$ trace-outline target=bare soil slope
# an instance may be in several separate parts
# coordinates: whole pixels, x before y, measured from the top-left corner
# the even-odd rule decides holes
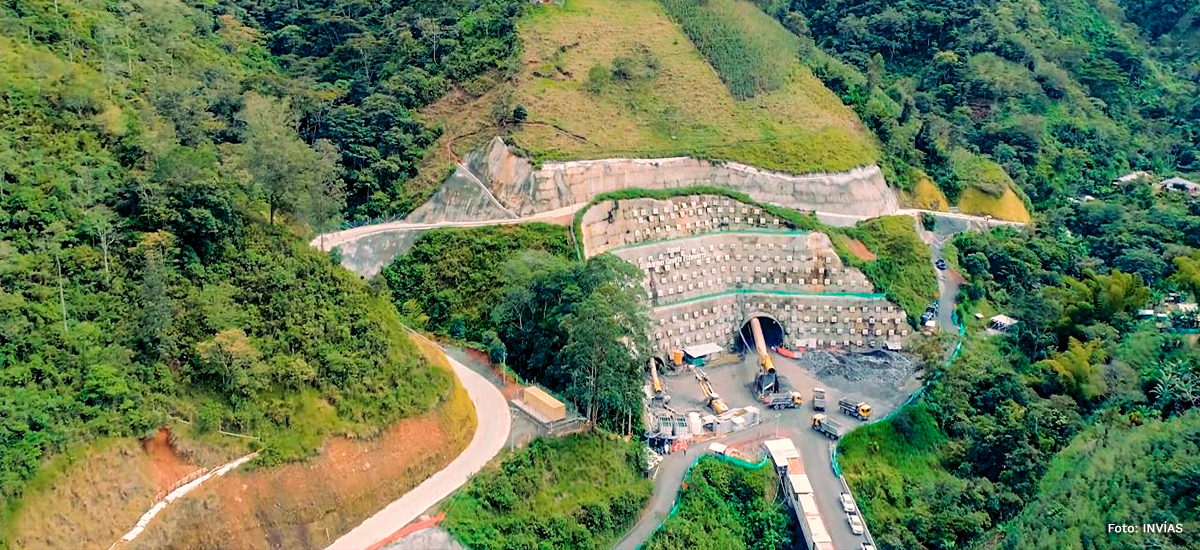
[[[469,442],[476,426],[475,411],[465,391],[458,383],[430,412],[397,422],[374,439],[330,438],[317,456],[307,461],[269,469],[244,468],[215,480],[167,507],[128,548],[235,549],[270,548],[321,548],[449,463]],[[45,549],[106,548],[128,531],[155,501],[200,466],[215,466],[244,451],[245,440],[223,437],[227,447],[211,442],[171,438],[165,429],[147,440],[117,439],[102,441],[74,453],[75,461],[46,470],[60,472],[27,500],[14,521],[14,548]],[[415,337],[412,342],[438,367],[451,370],[441,351]]]
[[[274,548],[296,549],[323,548],[339,536],[449,463],[468,443],[476,427],[475,411],[464,389],[456,382],[454,390],[431,412],[395,423],[376,439],[364,440],[339,437],[330,439],[317,457],[305,462],[270,469],[233,472],[169,508],[130,548],[155,549],[229,548],[234,549]],[[451,369],[439,350],[414,337],[414,343],[441,368]]]

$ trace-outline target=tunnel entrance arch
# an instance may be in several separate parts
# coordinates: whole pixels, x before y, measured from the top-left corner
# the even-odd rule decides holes
[[[762,313],[755,313],[746,317],[739,331],[734,343],[735,351],[745,353],[755,353],[755,349],[750,320],[758,317],[765,342],[768,349],[784,344],[784,330],[782,324],[772,316]]]

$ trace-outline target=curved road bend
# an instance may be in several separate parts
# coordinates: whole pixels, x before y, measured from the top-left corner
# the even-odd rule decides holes
[[[459,488],[503,449],[511,426],[511,413],[507,402],[499,390],[481,375],[447,355],[447,359],[475,407],[477,420],[477,426],[471,441],[462,453],[441,470],[333,542],[326,550],[361,550],[394,533]]]

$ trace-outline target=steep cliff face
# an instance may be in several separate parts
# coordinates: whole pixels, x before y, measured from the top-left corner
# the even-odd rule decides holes
[[[898,208],[897,196],[887,185],[878,166],[868,166],[841,173],[803,175],[799,176],[767,171],[736,163],[718,163],[686,157],[654,159],[612,159],[546,163],[537,169],[526,159],[515,155],[498,136],[481,150],[471,154],[467,164],[471,170],[508,209],[522,216],[589,201],[596,194],[630,188],[659,189],[706,184],[722,186],[743,192],[755,199],[797,209],[863,216],[876,216],[894,213]]]

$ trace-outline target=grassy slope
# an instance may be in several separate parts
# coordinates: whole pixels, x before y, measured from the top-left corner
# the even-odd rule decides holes
[[[945,435],[939,430],[923,404],[919,403],[902,410],[893,420],[873,423],[853,431],[842,440],[839,446],[839,464],[847,481],[854,489],[857,501],[869,525],[874,526],[876,536],[885,525],[901,521],[912,507],[927,506],[918,499],[910,498],[910,487],[927,486],[939,483],[957,483],[956,479],[940,466],[939,456],[936,449],[946,441]],[[903,417],[911,421],[901,423],[895,420]],[[897,426],[912,427],[901,430]]]
[[[990,215],[998,219],[1028,223],[1032,221],[1032,217],[1020,197],[1010,188],[1005,190],[1001,196],[997,197],[988,194],[974,188],[968,188],[963,191],[960,197],[958,206],[961,212],[968,214]]]
[[[444,467],[466,448],[477,426],[476,412],[464,388],[457,382],[425,413],[404,419],[385,429],[378,439],[330,439],[317,456],[301,464],[292,464],[277,468],[243,470],[215,482],[168,509],[143,534],[131,549],[253,547],[268,539],[273,547],[295,549],[321,549],[327,544],[326,533],[333,539],[349,530]],[[432,368],[449,376],[453,372],[442,351],[423,339],[410,334],[402,339],[411,342]]]
[[[916,232],[913,218],[906,216],[887,216],[859,222],[851,233],[864,242],[869,250],[877,256],[876,260],[864,263],[859,266],[873,283],[885,293],[889,299],[901,306],[911,316],[919,316],[924,307],[938,296],[938,285],[930,263],[931,251],[920,239]]]
[[[343,468],[332,473],[326,463],[346,458],[323,452],[303,464],[254,469],[219,479],[166,510],[143,534],[138,547],[201,548],[227,543],[235,547],[269,538],[289,548],[321,547],[325,527],[334,536],[351,528],[446,465],[465,448],[476,428],[475,410],[464,388],[457,383],[426,413],[401,420],[396,427],[411,423],[425,426],[431,420],[441,427],[438,437],[409,443],[401,449],[376,447],[371,440],[356,440],[356,445],[374,471],[359,473]],[[106,547],[126,532],[155,500],[154,464],[133,438],[104,440],[69,454],[76,460],[65,466],[47,468],[45,483],[36,483],[12,523],[11,541],[22,547]],[[182,424],[176,425],[178,452],[197,466],[211,467],[246,452],[243,440],[222,436],[197,436]],[[442,352],[421,338],[408,338],[431,367],[450,376],[452,371]],[[272,491],[241,493],[244,502],[230,503],[221,484],[254,487],[270,486]],[[403,471],[386,470],[397,454],[411,457]],[[308,540],[299,536],[304,530],[321,532],[321,540]],[[235,508],[244,505],[256,510],[247,518]],[[386,482],[377,483],[369,476],[386,474]],[[97,510],[106,510],[103,521],[97,521]]]
[[[824,170],[842,170],[876,161],[878,155],[869,133],[846,107],[796,60],[782,89],[745,101],[736,101],[691,42],[653,0],[570,0],[563,6],[541,6],[520,22],[526,69],[519,76],[514,100],[528,108],[530,122],[514,132],[515,142],[539,159],[600,158],[618,156],[653,157],[688,155],[734,160],[766,168],[799,173]],[[610,67],[615,56],[629,56],[640,44],[649,48],[662,64],[657,76],[650,81],[625,85],[613,82],[597,95],[583,89],[590,68],[597,65]],[[749,4],[724,0],[713,0],[713,5],[752,33],[763,33],[781,41],[794,40],[783,28]],[[553,125],[583,137],[578,139],[548,125]]]
[[[912,192],[906,198],[909,203],[918,208],[939,211],[948,211],[950,205],[948,199],[944,194],[928,176],[924,176],[919,178]]]
[[[475,550],[507,548],[609,548],[628,524],[633,521],[651,494],[652,485],[642,474],[640,463],[645,448],[639,443],[628,443],[603,433],[575,435],[560,439],[539,439],[505,460],[498,467],[476,476],[465,489],[453,496],[446,506],[447,519],[442,523],[456,538]]]

